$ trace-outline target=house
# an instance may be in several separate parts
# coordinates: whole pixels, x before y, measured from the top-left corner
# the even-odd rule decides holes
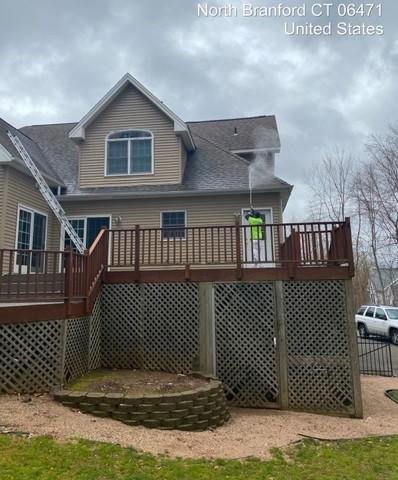
[[[165,370],[178,373],[201,372],[221,379],[229,402],[239,406],[281,408],[362,416],[352,295],[353,259],[349,218],[343,222],[283,223],[282,216],[293,187],[275,175],[276,156],[281,148],[275,116],[192,122],[184,122],[131,76],[126,74],[78,123],[30,126],[18,129],[0,120],[0,380],[0,393],[47,391],[96,368]],[[36,186],[36,179],[30,175],[19,155],[19,144],[9,132],[17,136],[61,204],[86,249],[83,253],[68,248],[70,241]],[[245,214],[251,204],[263,213],[265,222],[255,227],[245,225]]]
[[[91,245],[102,226],[120,229],[133,228],[137,223],[142,227],[163,227],[174,228],[174,236],[185,235],[181,227],[208,225],[232,225],[237,218],[244,222],[244,213],[250,207],[249,194],[249,173],[255,164],[256,171],[252,171],[253,193],[253,204],[264,213],[267,222],[280,223],[293,186],[275,176],[275,158],[281,149],[275,116],[269,116],[190,122],[185,122],[128,73],[77,123],[37,125],[17,129],[0,119],[0,249],[63,250],[70,241],[36,187],[34,178],[29,174],[7,134],[8,130],[17,135],[62,205],[73,226],[87,247]]]
[[[375,269],[371,269],[369,277],[369,293],[371,302],[377,304],[398,305],[398,268],[380,268],[380,273]]]

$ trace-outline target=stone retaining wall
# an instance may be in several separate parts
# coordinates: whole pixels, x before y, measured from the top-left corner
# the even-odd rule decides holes
[[[110,417],[130,425],[142,425],[149,428],[174,429],[193,431],[205,430],[223,425],[230,418],[221,382],[212,380],[208,384],[189,391],[177,393],[141,395],[114,393],[83,392],[66,390],[62,390],[54,392],[54,398],[66,406],[79,409],[84,412],[103,417]]]

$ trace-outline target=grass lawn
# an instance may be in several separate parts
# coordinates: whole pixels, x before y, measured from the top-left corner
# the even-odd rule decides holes
[[[397,403],[398,403],[398,390],[389,390],[388,389],[387,394],[391,399]]]
[[[139,453],[130,448],[122,448],[116,445],[79,440],[74,442],[60,443],[48,437],[27,438],[5,435],[0,435],[0,480],[18,479],[55,480],[152,479],[207,479],[212,480],[225,479],[320,480],[325,479],[348,480],[352,479],[369,480],[398,479],[398,437],[370,438],[362,440],[334,442],[333,443],[306,441],[289,449],[284,455],[275,449],[273,459],[266,462],[254,459],[242,461],[216,461],[173,459]]]

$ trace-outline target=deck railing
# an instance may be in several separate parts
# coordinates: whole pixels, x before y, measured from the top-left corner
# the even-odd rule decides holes
[[[231,267],[292,267],[344,265],[352,267],[352,249],[349,219],[343,222],[291,223],[285,224],[264,224],[257,227],[246,225],[207,226],[166,228],[141,228],[137,225],[132,229],[109,229],[109,241],[110,255],[108,267],[138,270],[148,268],[177,267],[189,266],[198,267],[212,266]]]
[[[29,301],[64,301],[69,311],[73,302],[84,301],[88,311],[101,284],[102,273],[106,270],[124,270],[129,271],[202,268],[235,268],[238,272],[245,268],[274,268],[285,269],[292,278],[296,269],[310,267],[346,267],[351,277],[354,271],[350,223],[347,218],[344,222],[333,222],[266,224],[254,227],[237,223],[233,225],[165,228],[142,228],[138,225],[131,229],[102,229],[90,249],[82,255],[72,251],[70,247],[64,251],[1,249],[0,255],[0,302]]]

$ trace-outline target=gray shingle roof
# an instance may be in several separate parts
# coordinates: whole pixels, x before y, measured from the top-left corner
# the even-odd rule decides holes
[[[42,125],[25,127],[21,130],[33,138],[51,160],[67,186],[67,193],[71,195],[109,195],[175,192],[212,192],[247,191],[249,187],[248,178],[248,170],[249,162],[218,145],[213,141],[198,134],[192,133],[197,149],[188,155],[183,183],[179,185],[145,185],[121,187],[78,188],[78,147],[68,136],[69,131],[74,127],[74,123],[66,124]],[[290,185],[282,180],[275,176],[269,176],[257,189],[262,190],[291,189]]]
[[[262,116],[230,119],[190,122],[186,122],[192,134],[196,134],[208,139],[212,140],[217,144],[229,150],[235,151],[244,150],[250,150],[258,148],[280,149],[280,141],[275,116],[271,115],[269,116]]]
[[[0,118],[0,142],[8,151],[13,157],[20,158],[20,156],[7,134],[8,129],[19,138],[21,142],[30,155],[32,159],[41,172],[46,174],[54,179],[54,180],[61,185],[63,184],[61,177],[56,171],[54,163],[46,157],[43,151],[39,147],[26,133],[19,130]]]
[[[78,181],[78,171],[79,149],[75,142],[69,139],[68,135],[70,131],[77,123],[66,123],[64,124],[57,124],[39,125],[22,127],[21,131],[27,135],[36,142],[44,154],[48,162],[52,164],[62,179],[63,185],[67,186],[68,191],[73,191],[77,189]]]

